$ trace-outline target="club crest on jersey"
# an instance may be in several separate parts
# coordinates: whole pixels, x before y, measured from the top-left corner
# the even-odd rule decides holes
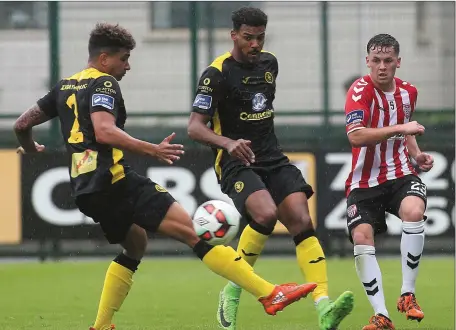
[[[348,125],[358,123],[363,121],[364,117],[364,111],[362,110],[354,110],[352,111],[346,115],[346,123],[347,127]]]
[[[255,94],[252,100],[252,107],[253,111],[258,112],[259,112],[265,109],[266,107],[266,102],[267,100],[264,94],[260,93],[256,93],[258,94]]]
[[[349,218],[353,218],[357,213],[357,207],[354,203],[353,205],[350,205],[347,209],[347,215]]]
[[[411,112],[411,108],[410,104],[403,104],[403,110],[406,118],[409,119],[410,117]]]

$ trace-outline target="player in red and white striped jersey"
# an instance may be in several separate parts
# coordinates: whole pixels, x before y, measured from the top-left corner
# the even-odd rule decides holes
[[[374,235],[386,231],[385,211],[401,218],[403,231],[401,242],[403,285],[397,308],[406,314],[407,319],[423,320],[424,314],[415,299],[415,284],[418,271],[418,267],[424,244],[424,227],[426,203],[426,187],[417,175],[410,161],[411,156],[422,171],[429,171],[434,164],[431,156],[420,151],[415,136],[424,134],[425,127],[411,119],[416,107],[418,93],[416,87],[407,82],[395,77],[396,69],[400,67],[399,44],[395,38],[386,34],[379,34],[370,39],[367,45],[366,63],[370,73],[354,82],[347,93],[345,107],[347,136],[352,146],[352,169],[346,181],[347,207],[347,223],[354,249],[356,270],[375,313],[363,330],[394,329],[385,305],[380,269],[375,256]]]

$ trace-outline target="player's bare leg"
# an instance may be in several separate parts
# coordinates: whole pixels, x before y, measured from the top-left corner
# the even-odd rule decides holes
[[[253,268],[230,247],[220,245],[216,246],[212,246],[200,239],[195,233],[191,219],[185,210],[177,203],[173,203],[169,209],[167,214],[158,229],[159,233],[169,236],[186,244],[193,249],[196,255],[202,260],[205,265],[215,273],[235,283],[253,295],[262,303],[267,314],[274,315],[290,304],[304,298],[316,288],[317,284],[313,283],[298,285],[294,283],[279,285],[274,285],[268,282],[254,273]]]
[[[296,245],[296,252],[298,263],[302,272],[307,280],[318,284],[317,288],[312,292],[313,299],[318,312],[320,329],[325,330],[336,329],[345,317],[353,310],[354,302],[354,296],[352,292],[347,291],[343,293],[334,301],[329,300],[328,286],[328,282],[325,256],[313,226],[310,215],[306,194],[303,192],[296,192],[287,196],[279,206],[278,211],[279,218],[286,227],[293,238]]]
[[[375,315],[370,319],[369,324],[362,329],[364,330],[391,329],[395,329],[389,317],[389,314],[386,308],[385,300],[384,296],[381,272],[375,255],[374,238],[373,230],[371,225],[366,223],[361,223],[353,229],[351,233],[354,245],[355,266],[359,278],[362,283],[368,299],[374,310]]]
[[[121,245],[124,247],[124,251],[116,257],[107,270],[95,324],[89,330],[110,330],[115,328],[111,324],[115,312],[119,310],[129,291],[133,283],[132,277],[144,255],[148,240],[147,235],[145,230],[134,223],[130,228],[124,241]]]
[[[424,240],[425,236],[424,229],[424,216],[425,206],[424,202],[421,198],[414,196],[407,196],[401,203],[399,211],[399,217],[403,220],[402,225],[403,231],[401,241],[402,269],[403,280],[402,282],[401,295],[398,300],[397,304],[397,308],[401,313],[405,313],[407,319],[420,321],[424,318],[424,314],[416,300],[415,295],[415,285],[418,274],[419,265],[424,246]]]

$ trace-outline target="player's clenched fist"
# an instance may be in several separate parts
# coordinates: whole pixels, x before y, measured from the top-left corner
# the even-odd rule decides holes
[[[404,124],[400,125],[402,126],[402,134],[405,135],[420,135],[424,134],[425,130],[425,127],[420,124],[416,121],[414,121]]]
[[[239,140],[234,140],[228,144],[226,149],[230,155],[235,157],[239,159],[247,166],[255,162],[255,156],[253,152],[250,147],[251,143],[251,141],[250,140],[238,139]]]

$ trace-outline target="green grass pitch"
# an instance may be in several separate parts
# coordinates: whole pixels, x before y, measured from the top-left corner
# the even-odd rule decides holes
[[[95,261],[68,261],[42,264],[36,263],[0,264],[0,330],[38,329],[57,330],[88,329],[94,319],[104,276],[109,260]],[[135,277],[135,283],[121,310],[116,315],[114,321],[118,330],[175,329],[217,329],[216,314],[218,294],[225,281],[209,271],[196,259],[152,259],[144,259]],[[388,309],[397,329],[432,329],[439,330],[455,328],[454,258],[423,258],[417,285],[417,297],[425,313],[425,319],[420,323],[408,321],[396,309],[396,300],[400,294],[401,276],[400,258],[379,259],[382,272]],[[238,330],[292,330],[317,329],[316,313],[310,296],[289,307],[274,317],[265,314],[261,305],[252,297],[244,291],[241,301],[238,323]],[[345,290],[352,290],[355,294],[355,310],[341,325],[340,329],[360,329],[367,323],[372,311],[356,275],[352,259],[329,259],[328,264],[330,292],[333,297]],[[258,261],[256,269],[259,274],[275,283],[295,281],[304,282],[294,258],[263,258]]]

